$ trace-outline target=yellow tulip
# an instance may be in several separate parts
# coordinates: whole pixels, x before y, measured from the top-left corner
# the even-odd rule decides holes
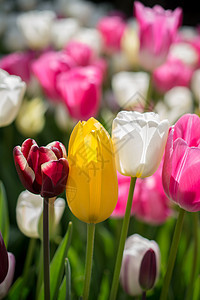
[[[116,205],[118,196],[118,185],[113,146],[112,141],[108,133],[100,123],[95,118],[90,118],[87,122],[83,121],[78,123],[73,130],[70,138],[68,151],[69,169],[69,174],[66,192],[68,205],[74,215],[79,219],[87,223],[98,223],[105,220],[110,216]]]

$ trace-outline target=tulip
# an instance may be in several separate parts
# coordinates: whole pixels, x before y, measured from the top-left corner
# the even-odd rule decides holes
[[[15,258],[13,254],[9,252],[8,251],[8,256],[9,266],[8,270],[7,275],[4,280],[0,285],[0,299],[5,299],[3,298],[7,295],[13,280],[15,268]]]
[[[58,75],[64,72],[66,72],[76,65],[74,61],[70,56],[63,52],[56,52],[50,51],[52,52],[47,52],[40,56],[32,65],[32,69],[34,74],[37,78],[39,82],[44,90],[45,94],[52,100],[59,101],[61,96],[57,87],[57,83]]]
[[[79,30],[79,24],[77,20],[72,18],[66,18],[62,19],[55,19],[52,25],[51,34],[51,39],[53,44],[56,49],[63,49],[63,48],[73,37]]]
[[[0,60],[0,68],[6,71],[11,75],[15,75],[21,77],[21,79],[27,83],[30,81],[31,73],[31,71],[30,66],[33,60],[34,56],[34,54],[30,52],[14,52],[16,53],[12,53],[5,56]]]
[[[149,76],[147,73],[143,72],[120,72],[112,76],[112,87],[117,103],[123,108],[132,108],[136,106],[144,106],[144,99],[146,99],[149,82]]]
[[[15,259],[13,254],[8,252],[5,246],[1,232],[0,233],[0,299],[3,299],[7,294],[10,287],[11,286],[14,274],[15,266]]]
[[[121,42],[121,46],[122,50],[125,54],[128,60],[131,65],[131,67],[138,67],[139,63],[139,38],[136,29],[133,27],[135,26],[126,25],[128,26],[125,31],[122,38]]]
[[[65,48],[66,53],[71,57],[72,57],[78,66],[86,66],[90,64],[91,64],[94,59],[94,54],[93,49],[89,46],[83,43],[76,41],[72,41],[68,43]]]
[[[151,289],[158,278],[159,274],[160,266],[160,252],[158,244],[154,240],[151,241],[137,234],[132,234],[134,235],[128,237],[126,241],[124,250],[122,263],[120,275],[120,281],[122,286],[126,293],[132,296],[136,296],[142,294],[143,289]]]
[[[66,104],[68,111],[71,117],[78,120],[86,120],[90,117],[97,115],[101,98],[101,93],[102,73],[99,68],[90,66],[86,67],[79,67],[75,68],[68,72],[61,74],[58,79],[58,88],[65,104]]]
[[[16,146],[13,152],[15,164],[18,174],[22,183],[26,189],[35,194],[40,194],[42,197],[49,198],[56,196],[64,191],[66,185],[68,174],[68,163],[66,157],[66,151],[64,146],[59,142],[53,142],[49,144],[45,147],[39,147],[35,141],[31,139],[28,139],[23,142],[22,146]]]
[[[16,216],[17,224],[22,233],[28,237],[33,238],[39,238],[39,223],[43,210],[43,200],[41,196],[33,194],[26,190],[21,192],[18,198],[16,208]],[[55,202],[51,203],[51,212],[50,216],[51,222],[51,227],[55,233],[55,228],[57,228],[64,211],[65,207],[65,200],[62,198],[56,198]]]
[[[162,65],[153,72],[153,80],[156,88],[161,92],[166,92],[176,86],[183,86],[188,87],[193,73],[193,70],[182,62],[181,60],[171,57]]]
[[[55,17],[55,15],[53,11],[29,11],[31,12],[26,12],[19,15],[18,18],[18,25],[21,30],[21,31],[24,36],[28,46],[32,49],[34,50],[38,50],[43,49],[48,46],[49,46],[51,37],[51,28],[53,20]]]
[[[9,75],[7,72],[0,69],[0,127],[3,127],[8,125],[13,122],[17,115],[19,111],[25,91],[26,87],[25,81],[24,83],[19,76]]]
[[[164,63],[166,59],[169,49],[173,41],[174,41],[177,30],[181,22],[182,16],[182,11],[179,7],[174,11],[164,10],[161,6],[157,5],[152,8],[145,7],[142,3],[136,1],[134,4],[135,15],[137,20],[139,24],[139,29],[140,49],[139,53],[140,59],[140,63],[146,70],[153,71],[157,67]]]
[[[162,184],[162,168],[163,164],[162,161],[158,169],[152,176],[142,179],[139,178],[136,183],[131,213],[133,215],[138,219],[148,224],[154,225],[158,225],[164,223],[171,213],[169,206],[169,201],[164,192]],[[111,216],[114,218],[119,218],[124,217],[125,213],[130,183],[130,177],[121,175],[118,171],[118,199],[117,204]]]
[[[45,120],[44,115],[46,111],[47,108],[41,98],[35,98],[28,101],[26,100],[23,102],[18,115],[16,119],[16,124],[19,131],[25,136],[34,136],[41,132],[43,129],[45,124]]]
[[[7,274],[9,265],[8,260],[8,256],[6,248],[4,242],[1,232],[0,233],[0,285],[3,282]]]
[[[171,46],[170,50],[169,55],[180,60],[186,65],[192,68],[194,68],[197,66],[198,60],[199,59],[197,50],[191,45],[189,43],[179,42],[181,43],[176,43]]]
[[[74,41],[78,41],[83,43],[91,47],[96,55],[99,55],[102,51],[102,45],[103,43],[101,35],[97,29],[91,28],[82,28],[73,38]]]
[[[114,209],[117,202],[118,191],[117,182],[117,174],[115,164],[112,141],[109,135],[102,125],[98,121],[91,117],[87,122],[80,122],[77,124],[72,132],[69,143],[68,153],[69,161],[69,174],[66,192],[68,205],[74,215],[83,222],[90,223],[98,223],[103,221],[109,217]]]
[[[115,52],[120,50],[121,42],[121,40],[125,31],[127,25],[126,24],[121,17],[117,16],[106,16],[99,21],[97,25],[97,29],[98,29],[102,36],[104,44],[105,52],[110,53]]]
[[[198,69],[194,71],[191,82],[191,88],[193,93],[194,93],[195,98],[199,104],[200,102],[200,69]]]
[[[169,124],[168,120],[160,121],[159,115],[151,112],[143,113],[128,111],[121,111],[113,121],[112,132],[112,137],[114,145],[117,170],[123,175],[134,177],[140,177],[142,178],[150,176],[156,171],[161,161],[163,155],[168,133]]]
[[[162,177],[164,190],[167,196],[182,208],[187,211],[194,212],[200,211],[200,203],[199,180],[200,182],[199,164],[200,146],[199,148],[200,138],[200,119],[197,115],[191,114],[186,114],[179,119],[175,125],[170,128],[169,135],[166,146],[165,154]]]

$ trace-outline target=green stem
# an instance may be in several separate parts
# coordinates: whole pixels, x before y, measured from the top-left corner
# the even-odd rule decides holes
[[[87,224],[87,243],[86,256],[85,275],[83,291],[83,295],[82,299],[85,300],[87,300],[89,296],[90,285],[92,269],[93,255],[94,242],[95,228],[95,224],[91,223],[92,224]]]
[[[189,285],[186,296],[186,300],[189,300],[193,298],[193,287],[194,285],[197,268],[198,256],[198,228],[199,224],[198,217],[199,219],[198,211],[197,213],[193,213],[193,220],[194,238],[194,245],[193,262],[191,274]]]
[[[50,275],[49,266],[50,262],[49,247],[49,207],[48,202],[49,204],[49,199],[45,197],[44,199],[43,214],[43,255],[44,273],[44,296],[45,300],[50,300]]]
[[[115,300],[116,298],[118,287],[120,273],[122,260],[124,247],[128,231],[129,223],[130,219],[131,207],[132,207],[133,195],[136,181],[136,177],[132,177],[131,180],[130,185],[128,198],[127,203],[126,210],[124,218],[122,227],[120,240],[118,250],[114,273],[113,278],[111,289],[110,298],[110,300]]]
[[[23,271],[23,275],[21,275],[25,278],[26,278],[29,271],[29,270],[32,260],[35,248],[36,243],[36,239],[35,238],[31,238],[29,242],[29,244],[28,248],[25,262]]]
[[[153,78],[152,73],[150,73],[149,86],[148,85],[147,96],[145,101],[144,112],[150,111],[149,110],[149,105],[151,100],[152,92],[152,84]]]
[[[177,220],[175,229],[171,246],[169,257],[166,274],[165,275],[161,293],[160,300],[165,300],[167,299],[167,295],[169,288],[170,283],[173,270],[175,262],[177,252],[180,238],[182,229],[185,212],[184,210],[180,208],[178,218]]]

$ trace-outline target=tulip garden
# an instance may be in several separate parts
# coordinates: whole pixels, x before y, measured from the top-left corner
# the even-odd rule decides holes
[[[173,10],[166,10],[160,6],[148,7],[137,1],[133,1],[133,13],[130,19],[110,4],[96,4],[85,0],[67,1],[54,1],[18,0],[14,1],[0,1],[0,212],[0,299],[17,300],[71,300],[75,299],[90,300],[126,300],[130,299],[191,300],[200,300],[200,107],[200,28],[183,25],[184,14],[180,6]]]

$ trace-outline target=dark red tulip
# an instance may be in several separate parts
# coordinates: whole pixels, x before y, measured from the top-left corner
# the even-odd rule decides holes
[[[7,274],[8,270],[8,255],[3,239],[1,232],[0,233],[0,285],[3,282]]]
[[[16,145],[13,152],[15,164],[19,177],[22,183],[26,189],[35,194],[39,194],[43,197],[51,198],[56,196],[63,192],[65,189],[67,181],[69,169],[65,148],[63,144],[59,142],[53,142],[44,147],[38,147],[37,143],[32,139],[28,139],[24,141],[21,147]]]

